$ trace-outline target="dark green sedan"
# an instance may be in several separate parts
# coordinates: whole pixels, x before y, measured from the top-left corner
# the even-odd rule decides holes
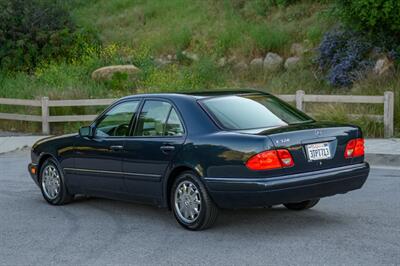
[[[207,228],[215,223],[220,208],[261,207],[282,204],[292,210],[304,210],[315,206],[320,198],[348,192],[362,187],[369,173],[369,165],[364,160],[364,142],[360,128],[356,126],[326,122],[318,122],[272,95],[256,91],[228,91],[224,92],[208,92],[193,94],[147,94],[130,96],[120,99],[105,110],[90,126],[81,128],[77,134],[47,138],[36,143],[31,150],[32,163],[28,167],[33,179],[40,188],[45,199],[49,204],[58,205],[70,202],[77,195],[83,195],[147,203],[171,209],[179,223],[187,229],[198,230]]]

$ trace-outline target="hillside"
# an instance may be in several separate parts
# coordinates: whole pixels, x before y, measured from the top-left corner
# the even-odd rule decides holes
[[[84,1],[75,8],[74,15],[78,22],[82,25],[93,28],[100,33],[101,40],[106,44],[117,43],[138,46],[145,43],[156,53],[175,53],[180,50],[189,48],[194,51],[208,55],[213,54],[233,54],[246,57],[257,55],[263,55],[270,51],[287,53],[291,43],[307,39],[314,44],[318,43],[323,33],[329,26],[328,17],[323,15],[328,6],[314,1],[306,1],[284,7],[272,5],[269,7],[259,1],[221,1],[215,0],[193,1],[178,0],[162,1],[129,1],[125,0],[109,1],[102,0],[98,1]]]
[[[35,69],[34,73],[3,74],[0,80],[0,97],[32,98],[44,95],[57,99],[115,97],[137,92],[150,91],[182,91],[203,89],[252,87],[276,93],[293,93],[300,88],[308,93],[335,94],[382,94],[387,90],[396,90],[396,104],[400,105],[399,88],[400,80],[396,74],[383,78],[370,75],[354,84],[351,88],[338,88],[328,84],[315,62],[316,50],[325,32],[337,25],[337,21],[331,14],[331,1],[312,1],[208,0],[191,1],[181,0],[156,1],[136,0],[72,0],[69,7],[78,26],[91,30],[97,34],[102,44],[102,49],[98,52],[93,46],[83,47],[88,51],[86,56],[80,60],[64,62],[48,62]],[[272,71],[254,71],[249,63],[255,58],[263,58],[270,52],[279,54],[284,60],[293,55],[292,44],[300,44],[305,51],[296,67],[289,70],[282,68]],[[125,76],[118,76],[109,81],[101,82],[92,80],[90,75],[95,68],[113,64],[134,64],[142,70],[141,74],[133,79]],[[344,121],[348,121],[345,115],[349,111],[363,113],[382,113],[382,107],[362,106],[325,105],[323,118]],[[376,123],[363,119],[352,122],[360,123],[370,136],[382,136],[382,127]],[[320,110],[322,106],[309,104],[307,108],[311,111]]]

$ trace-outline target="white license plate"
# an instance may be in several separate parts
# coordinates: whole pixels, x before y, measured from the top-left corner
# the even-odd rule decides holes
[[[319,143],[315,144],[310,144],[306,146],[307,151],[309,160],[313,161],[316,160],[330,159],[331,158],[331,154],[330,150],[329,143]]]

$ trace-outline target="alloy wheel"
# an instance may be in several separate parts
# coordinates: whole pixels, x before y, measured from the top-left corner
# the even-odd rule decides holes
[[[61,182],[60,175],[57,170],[55,166],[51,165],[47,165],[43,170],[42,178],[41,183],[45,196],[50,200],[54,200],[59,195],[61,186]]]
[[[183,180],[177,187],[175,191],[175,209],[177,214],[182,221],[189,224],[195,222],[198,218],[200,214],[201,210],[201,195],[199,190],[194,183],[187,180]]]

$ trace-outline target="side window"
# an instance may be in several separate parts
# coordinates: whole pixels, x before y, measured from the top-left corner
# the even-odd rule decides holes
[[[181,122],[174,108],[172,108],[166,125],[165,135],[168,136],[181,136],[184,134],[184,130]]]
[[[169,113],[172,105],[166,102],[160,101],[147,100],[144,105],[140,114],[139,120],[138,120],[136,132],[135,136],[163,136],[166,122]]]
[[[95,135],[100,137],[119,136],[128,136],[130,128],[130,122],[133,116],[136,112],[139,105],[139,101],[130,101],[128,102],[124,102],[117,105],[107,112],[100,122],[97,124],[96,129]]]

